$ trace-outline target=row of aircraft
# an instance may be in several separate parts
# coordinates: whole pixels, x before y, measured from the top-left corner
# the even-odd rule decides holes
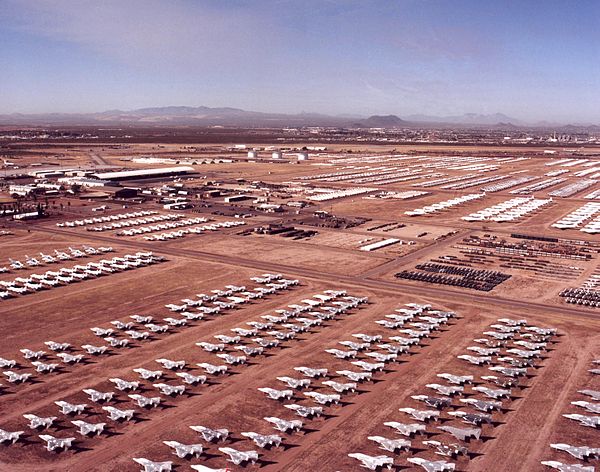
[[[225,221],[223,222],[219,222],[207,224],[200,226],[191,227],[169,232],[164,232],[156,235],[144,236],[145,241],[164,241],[166,240],[182,238],[190,234],[201,234],[210,231],[216,231],[223,228],[230,228],[247,224],[243,221]]]
[[[65,267],[52,271],[47,271],[42,274],[32,274],[27,277],[18,277],[11,281],[0,281],[0,299],[6,299],[18,295],[23,295],[60,286],[65,285],[122,271],[143,267],[164,261],[163,256],[157,256],[149,252],[138,252],[134,254],[127,254],[122,257],[114,257],[110,259],[103,259],[97,262],[90,262],[83,265],[79,264],[72,267]]]
[[[177,221],[167,222],[123,230],[117,233],[117,236],[132,236],[178,228],[205,223],[209,221],[207,218],[203,217],[191,217],[193,218],[179,219]]]
[[[123,213],[79,220],[75,220],[56,223],[56,227],[72,227],[83,226],[100,223],[115,221],[125,220],[133,218],[139,218],[158,214],[158,212],[153,210],[144,210],[142,211]]]
[[[553,460],[541,461],[541,464],[561,472],[594,472],[595,468],[593,465],[589,465],[589,461],[600,459],[600,448],[597,443],[592,446],[582,445],[580,440],[577,446],[564,443],[556,443],[550,444],[550,448],[559,451],[563,452],[583,462],[584,463],[569,463]],[[600,429],[600,396],[600,391],[589,389],[582,389],[577,392],[593,401],[582,400],[572,401],[570,404],[584,409],[589,414],[563,414],[564,417],[577,422],[581,426],[593,428],[597,430]],[[598,375],[597,369],[592,369],[588,370],[593,375]],[[600,358],[593,361],[593,365],[600,365]]]
[[[102,254],[113,251],[112,247],[100,247],[96,248],[87,245],[83,245],[83,249],[79,249],[71,247],[64,251],[54,250],[52,254],[39,253],[39,257],[25,255],[25,262],[9,258],[9,266],[0,267],[0,273],[5,273],[11,270],[19,270],[41,266],[45,264],[49,264],[58,263],[62,261],[72,260],[78,258],[89,257],[87,256]]]
[[[135,392],[141,388],[141,382],[126,380],[116,377],[108,379],[117,391],[125,392],[130,400],[140,408],[148,409],[158,407],[162,401],[161,395],[168,396],[182,395],[188,386],[202,384],[207,381],[207,376],[182,371],[186,366],[186,361],[160,358],[155,360],[164,369],[171,370],[184,383],[180,385],[171,385],[159,381],[163,376],[163,371],[140,368],[133,369],[142,379],[153,381],[152,385],[160,395],[154,396]],[[135,338],[132,333],[141,333],[133,329],[136,322],[154,332],[159,325],[153,325],[153,316],[131,315],[131,321],[115,320],[111,322],[114,328],[90,328],[93,332],[112,345],[111,340],[128,341],[114,337],[119,330]],[[89,388],[83,390],[92,402],[102,404],[101,408],[110,420],[121,422],[135,420],[136,409],[123,409],[105,403],[114,401],[114,392]],[[298,284],[297,280],[284,279],[280,274],[263,274],[262,276],[253,278],[255,282],[265,284],[265,293],[254,292],[261,298],[268,293],[275,293]],[[224,289],[216,290],[209,296],[202,294],[196,300],[185,299],[186,307],[208,308],[200,305],[209,300],[214,303],[222,303],[217,300],[228,295],[239,294],[246,292],[246,286],[227,285]],[[65,362],[80,362],[83,358],[83,354],[71,354],[73,347],[70,343],[49,340],[44,343],[48,349]],[[41,363],[40,359],[45,359],[47,355],[46,351],[40,350],[21,349],[22,356],[33,363],[39,372],[49,372],[57,368],[58,364]],[[71,421],[83,437],[101,435],[105,430],[107,422],[93,423],[79,419]],[[75,404],[64,401],[55,402],[63,414],[71,417],[85,414],[89,409],[87,404]],[[58,417],[39,417],[29,413],[27,417],[31,422],[30,426],[36,430],[51,428]],[[74,438],[56,438],[44,434],[49,450],[62,450],[70,448]],[[17,442],[23,431],[0,431],[0,442],[12,443]],[[108,346],[94,346],[89,344],[81,346],[90,354],[98,355],[107,352]],[[31,378],[31,374],[4,371],[11,381],[25,381]],[[14,360],[0,358],[0,366],[6,368],[16,368],[19,364]],[[244,345],[244,352],[251,356],[262,352],[263,346],[254,350]],[[235,303],[226,303],[224,308],[233,307]],[[212,371],[212,365],[205,366],[207,371]],[[231,362],[232,358],[225,358],[226,362]],[[249,334],[240,329],[238,333]],[[181,444],[178,451],[182,451]]]
[[[367,297],[351,297],[344,291],[328,290],[303,300],[301,304],[289,305],[286,309],[276,310],[277,315],[264,315],[262,321],[247,321],[248,328],[237,327],[231,329],[232,334],[215,335],[216,342],[205,341],[196,343],[197,346],[223,360],[225,364],[220,365],[207,363],[197,364],[209,374],[225,373],[229,369],[228,365],[244,365],[248,356],[259,355],[287,340],[294,340],[297,332],[309,332],[312,327],[319,326],[323,320],[333,319],[349,310],[367,302]],[[276,416],[263,418],[280,434],[263,434],[252,431],[241,432],[241,436],[249,439],[259,448],[280,447],[284,439],[280,433],[291,433],[301,430],[303,426],[302,420],[286,420]],[[317,369],[305,366],[299,366],[294,369],[304,378],[278,377],[279,381],[289,386],[291,389],[280,390],[266,387],[258,389],[270,398],[282,401],[291,396],[296,389],[309,387],[311,379],[327,376],[327,369]],[[323,406],[339,402],[340,393],[326,395],[318,392],[305,392],[305,397],[319,405],[310,407],[293,404],[284,405],[286,408],[302,418],[318,417],[323,411]],[[236,465],[245,465],[255,463],[259,458],[259,451],[228,447],[221,447],[217,449],[228,456],[228,460]],[[205,442],[225,442],[230,436],[228,429],[215,429],[200,425],[191,425],[191,429],[199,433]],[[175,455],[181,458],[202,455],[201,444],[184,444],[174,441],[164,442],[173,449]],[[173,465],[172,461],[155,461],[139,457],[134,459],[146,472],[169,471]],[[322,383],[338,391],[345,392],[357,384],[326,381]],[[265,274],[261,277],[253,278],[255,282],[268,284],[273,283],[272,274]],[[226,469],[216,469],[203,465],[193,465],[193,469],[208,472],[218,472]],[[160,377],[161,371],[144,372],[139,374]],[[237,356],[223,351],[231,349],[241,351],[244,355]],[[257,347],[242,344],[244,340],[258,343]],[[290,331],[282,331],[274,329],[277,325]],[[269,336],[275,339],[267,339],[263,336]],[[228,291],[224,295],[232,295]],[[203,375],[202,382],[207,379]]]

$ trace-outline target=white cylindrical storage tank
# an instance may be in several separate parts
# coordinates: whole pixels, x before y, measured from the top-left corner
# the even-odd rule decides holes
[[[281,151],[274,151],[272,154],[272,158],[275,159],[280,159],[282,158],[282,154]]]

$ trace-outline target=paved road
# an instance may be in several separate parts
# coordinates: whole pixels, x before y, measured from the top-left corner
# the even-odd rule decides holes
[[[460,303],[499,307],[512,310],[518,309],[523,311],[524,315],[528,312],[533,310],[545,313],[567,317],[575,317],[593,319],[597,320],[600,314],[592,311],[576,307],[566,307],[518,299],[510,299],[490,294],[486,294],[479,292],[467,292],[439,285],[417,285],[400,280],[392,281],[379,280],[365,276],[350,276],[283,264],[210,253],[198,250],[177,248],[155,243],[114,237],[90,232],[86,232],[85,236],[91,240],[113,244],[124,244],[141,250],[157,252],[161,254],[193,259],[197,259],[230,265],[247,267],[270,272],[280,272],[290,276],[304,277],[320,281],[334,282],[350,286],[367,288],[391,294],[395,294],[400,291],[420,296],[448,300],[455,300]],[[82,237],[82,232],[63,230],[38,226],[36,230],[49,233]]]

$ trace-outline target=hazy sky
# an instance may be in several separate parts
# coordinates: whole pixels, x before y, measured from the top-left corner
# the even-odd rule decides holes
[[[376,0],[0,0],[0,113],[23,112],[84,112],[172,105],[232,106],[251,110],[295,113],[304,111],[337,114],[424,114],[502,113],[525,120],[600,121],[600,0],[503,0]]]

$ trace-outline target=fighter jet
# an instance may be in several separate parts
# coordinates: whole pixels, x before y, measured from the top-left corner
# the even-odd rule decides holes
[[[0,357],[0,368],[13,368],[16,366],[16,362],[15,360],[11,360]]]
[[[140,382],[136,381],[128,381],[118,378],[109,378],[109,381],[113,383],[117,389],[122,391],[135,390],[139,388],[140,384]]]
[[[54,401],[55,404],[60,407],[62,413],[66,415],[73,415],[82,414],[85,409],[87,408],[87,404],[74,404],[64,401]]]
[[[174,386],[163,383],[157,383],[152,386],[160,390],[163,395],[171,396],[178,395],[183,395],[186,389],[186,385],[178,385]]]
[[[517,333],[522,329],[518,326],[511,326],[499,324],[493,324],[489,327],[495,329],[498,331],[505,333]]]
[[[439,455],[453,457],[455,458],[459,455],[464,455],[468,454],[468,450],[466,447],[456,444],[446,444],[439,441],[432,440],[423,441],[423,444],[436,449],[435,453]]]
[[[258,388],[258,390],[266,394],[270,398],[276,400],[287,400],[293,397],[293,390],[277,390],[272,388],[266,387],[262,388]]]
[[[111,347],[125,347],[129,344],[129,340],[125,339],[120,339],[113,337],[107,337],[103,339],[107,342],[108,342]]]
[[[367,439],[379,444],[379,448],[390,452],[394,453],[398,452],[402,450],[408,450],[411,446],[411,442],[407,440],[401,439],[390,439],[380,436],[369,436]]]
[[[420,421],[427,422],[431,420],[437,421],[440,415],[440,412],[436,410],[419,410],[412,408],[407,407],[403,408],[400,408],[399,411],[406,413],[416,420]]]
[[[171,326],[184,326],[186,325],[188,321],[186,318],[178,319],[171,317],[167,317],[162,319]]]
[[[228,344],[235,344],[240,342],[241,338],[240,336],[235,336],[219,335],[215,335],[214,337],[223,343]]]
[[[169,325],[159,325],[151,323],[144,326],[149,330],[154,333],[166,333],[170,329]]]
[[[428,472],[438,472],[455,471],[455,464],[444,461],[429,461],[425,459],[417,457],[408,457],[407,461],[420,466]]]
[[[161,401],[161,397],[147,397],[142,395],[136,394],[130,394],[127,396],[136,402],[139,407],[144,408],[153,408],[158,407]]]
[[[150,316],[134,315],[130,315],[130,318],[134,320],[136,322],[142,324],[147,324],[152,322],[154,317]]]
[[[311,368],[302,366],[300,367],[294,367],[294,370],[299,372],[308,377],[315,378],[325,376],[328,374],[328,370],[323,368],[324,369],[321,369]]]
[[[40,257],[41,257],[43,262],[48,264],[56,262],[56,259],[50,255],[44,254],[45,253],[40,253]]]
[[[500,322],[511,326],[524,326],[528,323],[526,319],[518,319],[518,320],[506,318],[499,318],[501,319],[496,320]]]
[[[578,464],[565,464],[558,461],[541,461],[541,464],[558,470],[561,472],[595,472],[595,466],[585,466]]]
[[[495,399],[506,398],[510,397],[511,391],[506,389],[491,389],[487,387],[483,386],[476,386],[472,388],[472,390],[480,392],[489,397]]]
[[[541,350],[546,348],[547,343],[543,342],[530,342],[522,340],[517,340],[519,341],[514,341],[514,344],[520,346],[524,347],[529,350]]]
[[[68,343],[60,343],[52,341],[47,341],[43,343],[51,350],[56,351],[63,351],[68,349],[72,346]]]
[[[322,384],[330,387],[339,393],[344,393],[348,391],[352,392],[356,391],[357,385],[356,383],[341,383],[334,381],[323,381]]]
[[[290,432],[299,431],[302,429],[303,425],[302,421],[298,420],[286,420],[275,417],[265,417],[264,420],[274,425],[274,428],[285,433]]]
[[[333,403],[336,404],[340,402],[341,396],[338,394],[323,394],[316,392],[303,392],[304,395],[308,397],[313,399],[317,403],[325,405],[329,405]]]
[[[425,337],[429,337],[431,333],[430,332],[429,330],[423,330],[403,329],[399,329],[398,332],[405,334],[407,334],[409,337],[414,338],[420,339]]]
[[[521,358],[530,359],[535,357],[539,357],[541,355],[541,351],[539,350],[531,350],[511,349],[507,349],[506,352],[514,355]]]
[[[470,346],[466,349],[473,352],[475,352],[481,356],[487,356],[496,355],[500,352],[500,348],[484,348],[476,346]]]
[[[579,447],[566,444],[559,443],[557,444],[551,444],[550,447],[554,449],[563,451],[578,459],[586,461],[593,459],[600,458],[600,448],[593,448],[586,446],[581,446]]]
[[[492,422],[492,416],[488,414],[483,413],[477,414],[469,413],[458,410],[460,411],[449,412],[448,415],[457,417],[461,418],[464,423],[471,424],[479,426],[485,423],[490,425]]]
[[[253,464],[257,461],[259,456],[258,452],[254,451],[241,451],[234,449],[230,447],[222,447],[217,450],[229,456],[229,461],[234,463],[235,465],[248,464]]]
[[[502,408],[502,403],[497,401],[487,401],[469,398],[467,399],[460,399],[459,401],[466,404],[470,405],[477,409],[481,411],[488,412],[494,410],[498,410]]]
[[[501,373],[503,375],[510,377],[514,377],[523,376],[527,374],[527,368],[514,368],[498,366],[492,366],[487,368],[492,371]]]
[[[282,437],[278,435],[265,435],[254,432],[241,432],[240,434],[244,437],[250,438],[257,446],[261,448],[265,448],[271,446],[275,447],[279,447],[282,441]]]
[[[59,365],[55,363],[45,363],[37,361],[32,361],[32,365],[35,367],[37,372],[42,373],[50,373],[54,371],[55,369],[59,367]]]
[[[56,438],[50,435],[43,434],[38,437],[47,443],[46,448],[49,451],[53,451],[57,449],[65,450],[70,448],[72,446],[72,442],[76,439],[74,437],[62,438]]]
[[[25,265],[22,262],[14,260],[10,258],[9,259],[10,263],[10,267],[15,270],[25,269]]]
[[[463,385],[468,383],[472,383],[473,379],[473,375],[468,375],[462,376],[446,373],[440,373],[442,374],[437,374],[437,377],[442,378],[446,380],[451,383],[459,385]]]
[[[184,459],[190,457],[200,457],[203,452],[203,446],[200,444],[191,444],[189,445],[183,444],[177,441],[163,441],[163,443],[174,450],[174,454],[178,457]]]
[[[370,348],[370,343],[357,343],[353,341],[341,341],[337,343],[344,346],[354,351],[362,351],[362,350]]]
[[[240,336],[244,337],[248,337],[257,335],[258,331],[259,330],[253,329],[248,329],[237,327],[229,330]]]
[[[162,358],[154,360],[158,363],[161,364],[164,368],[172,370],[181,369],[185,368],[185,360],[183,360],[175,361],[167,359]]]
[[[163,374],[162,370],[158,370],[154,371],[143,368],[134,368],[133,371],[139,374],[142,379],[147,380],[152,379],[152,380],[161,378]]]
[[[130,322],[123,322],[119,320],[115,320],[110,322],[110,323],[118,329],[123,330],[128,330],[132,328],[134,323]]]
[[[575,401],[570,403],[574,405],[578,406],[592,413],[600,414],[600,403],[596,403],[584,401]]]
[[[102,409],[108,412],[110,419],[117,421],[131,421],[135,413],[135,410],[131,409],[126,410],[122,410],[111,406],[103,406]]]
[[[336,371],[337,374],[344,376],[351,380],[356,382],[360,382],[368,380],[371,380],[372,376],[372,372],[355,372],[347,370],[342,370],[340,371]]]
[[[514,338],[514,333],[502,333],[494,331],[484,331],[483,334],[499,340],[508,340]]]
[[[425,395],[414,395],[410,397],[415,400],[424,402],[428,405],[438,409],[442,409],[448,407],[452,405],[452,400],[448,398],[434,397],[429,396]]]
[[[198,363],[197,366],[202,368],[208,373],[212,375],[214,375],[225,374],[229,368],[225,365],[215,365],[208,363]]]
[[[354,358],[357,354],[357,351],[353,350],[345,351],[337,349],[326,349],[325,352],[326,352],[333,355],[337,358],[342,359]]]
[[[110,328],[104,328],[94,327],[89,329],[96,335],[100,337],[111,336],[114,332],[114,330]]]
[[[409,346],[405,345],[382,344],[381,344],[376,345],[380,348],[394,354],[400,354],[405,353],[409,351]]]
[[[124,332],[133,339],[136,340],[142,340],[149,339],[150,335],[150,333],[146,331],[145,331],[128,330]]]
[[[218,354],[216,354],[216,356],[224,360],[227,364],[236,365],[241,364],[245,364],[247,360],[246,356],[234,356],[230,354],[222,353]]]
[[[486,338],[475,338],[473,341],[477,343],[486,345],[490,348],[498,348],[502,347],[506,344],[506,340],[493,340]]]
[[[299,416],[307,418],[318,417],[323,413],[323,407],[309,407],[301,405],[293,404],[288,404],[283,406],[295,412]]]
[[[157,462],[149,460],[145,458],[133,458],[133,462],[134,461],[143,467],[143,472],[171,472],[173,463],[171,461]]]
[[[46,351],[33,351],[29,349],[20,349],[20,351],[26,359],[38,359],[42,358],[46,355]]]
[[[504,356],[496,358],[500,362],[505,362],[509,364],[514,367],[521,368],[525,368],[530,367],[534,365],[533,359],[520,358],[518,359],[508,356]]]
[[[276,347],[280,344],[279,340],[275,339],[265,339],[258,337],[256,338],[252,338],[252,341],[256,343],[261,347],[265,348],[266,349],[274,347]]]
[[[57,353],[57,357],[61,358],[64,363],[68,364],[72,364],[81,362],[83,360],[84,356],[83,354],[77,354],[75,355],[63,352]]]
[[[365,371],[370,372],[383,370],[385,368],[385,364],[381,362],[375,363],[371,363],[364,361],[352,361],[351,363],[356,366],[359,367]]]
[[[247,356],[255,356],[260,355],[263,353],[264,349],[263,347],[259,347],[245,346],[241,345],[239,346],[235,346],[234,349],[241,351]]]
[[[100,392],[96,390],[92,389],[84,389],[83,392],[89,395],[90,399],[93,401],[98,403],[105,402],[112,400],[113,396],[114,396],[114,392]]]
[[[9,444],[14,444],[18,441],[20,437],[24,432],[25,431],[15,431],[11,432],[1,429],[0,430],[0,444],[8,443]]]
[[[577,421],[582,425],[594,428],[600,428],[600,416],[591,416],[576,414],[564,414],[563,416],[572,420]]]
[[[476,365],[490,364],[492,360],[493,359],[489,356],[480,356],[462,355],[458,355],[457,358],[460,359],[465,360],[470,363]]]
[[[80,346],[89,354],[92,355],[99,355],[103,354],[108,350],[108,346],[96,346],[88,344]]]
[[[45,429],[51,427],[57,418],[58,417],[40,417],[36,415],[32,414],[23,414],[23,417],[30,421],[29,426],[32,429]]]
[[[210,442],[225,441],[229,435],[229,431],[226,429],[213,429],[203,426],[189,426],[194,431],[200,433],[205,441]]]
[[[352,458],[356,459],[361,462],[361,467],[366,468],[370,470],[376,470],[381,469],[385,467],[391,471],[393,464],[393,458],[385,455],[373,456],[361,453],[349,453],[348,456]]]
[[[448,386],[435,383],[427,384],[426,383],[426,387],[430,388],[445,396],[461,395],[464,391],[464,387],[460,386]]]
[[[193,375],[189,373],[183,372],[178,372],[174,375],[181,377],[182,378],[184,383],[191,385],[202,384],[206,382],[207,378],[206,376],[202,375]]]
[[[377,342],[381,341],[382,337],[381,335],[369,335],[361,333],[356,333],[358,334],[352,334],[353,337],[360,339],[364,342],[366,343],[370,343]]]
[[[13,371],[3,371],[3,375],[7,376],[9,382],[14,383],[22,383],[28,380],[32,377],[32,374],[28,373],[26,373],[20,374]]]
[[[595,401],[600,401],[600,391],[597,391],[589,389],[584,389],[586,390],[579,390],[578,393],[585,394],[583,395],[589,396]]]
[[[555,335],[557,332],[557,330],[552,328],[542,328],[534,326],[530,326],[532,327],[526,327],[525,330],[535,333],[535,334],[547,336],[548,335]]]
[[[365,354],[365,355],[374,359],[379,362],[383,362],[384,363],[396,360],[398,355],[393,353],[385,354],[380,353],[376,352],[369,352]]]
[[[481,429],[479,428],[468,429],[449,426],[438,426],[437,429],[444,431],[449,433],[458,439],[462,441],[468,441],[473,438],[478,440],[481,434]]]
[[[70,422],[79,428],[79,433],[83,436],[95,435],[98,436],[103,432],[106,425],[106,423],[95,423],[97,424],[90,423],[80,420],[75,420]]]
[[[427,430],[425,425],[413,423],[414,424],[407,424],[396,422],[385,422],[384,425],[392,428],[396,430],[400,434],[408,437],[412,437],[418,433],[423,433]]]

